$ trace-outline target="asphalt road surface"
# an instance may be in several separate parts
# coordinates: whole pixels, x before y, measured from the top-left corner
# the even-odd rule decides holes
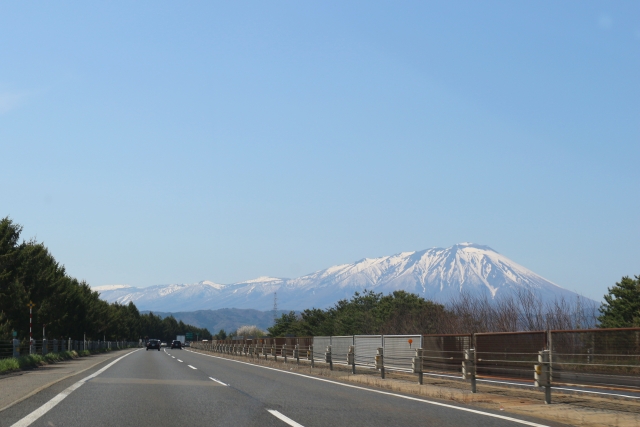
[[[519,417],[431,399],[425,399],[292,373],[182,350],[143,350],[133,352],[62,382],[0,413],[0,426],[41,426],[52,427],[85,425],[98,426],[174,426],[180,424],[195,426],[386,426],[539,426],[560,424]]]

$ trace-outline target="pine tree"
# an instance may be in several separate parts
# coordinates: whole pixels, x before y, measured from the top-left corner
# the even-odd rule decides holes
[[[635,276],[635,280],[625,275],[621,281],[614,286],[608,289],[608,294],[604,296],[605,302],[601,306],[599,310],[602,314],[598,319],[602,328],[614,328],[640,326],[640,276]]]

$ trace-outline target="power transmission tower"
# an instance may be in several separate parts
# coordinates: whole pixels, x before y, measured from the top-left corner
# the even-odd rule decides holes
[[[274,292],[274,300],[273,311],[274,325],[276,324],[277,316],[277,292]]]

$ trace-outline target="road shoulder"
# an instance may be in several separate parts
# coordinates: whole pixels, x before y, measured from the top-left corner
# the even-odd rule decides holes
[[[36,368],[12,373],[0,376],[0,412],[1,412],[50,387],[61,381],[90,369],[104,362],[123,355],[132,350],[121,350],[98,354],[46,365]]]

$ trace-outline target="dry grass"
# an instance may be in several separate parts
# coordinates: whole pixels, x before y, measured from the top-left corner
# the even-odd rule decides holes
[[[424,376],[424,385],[418,384],[416,375],[412,374],[388,371],[384,380],[380,378],[379,372],[369,369],[357,369],[356,374],[352,374],[350,366],[334,365],[333,371],[324,363],[317,363],[313,369],[309,361],[301,359],[301,363],[297,366],[295,359],[289,358],[287,365],[281,356],[275,362],[270,355],[268,360],[248,357],[213,353],[217,356],[253,363],[259,365],[347,382],[389,391],[454,402],[471,406],[501,411],[508,413],[524,415],[579,426],[595,426],[635,427],[640,426],[640,402],[612,397],[599,397],[581,394],[567,394],[556,392],[552,395],[553,404],[545,405],[543,401],[543,392],[537,389],[526,389],[513,387],[478,384],[478,393],[471,393],[468,384],[462,381],[450,380]],[[204,351],[192,347],[194,351]]]

